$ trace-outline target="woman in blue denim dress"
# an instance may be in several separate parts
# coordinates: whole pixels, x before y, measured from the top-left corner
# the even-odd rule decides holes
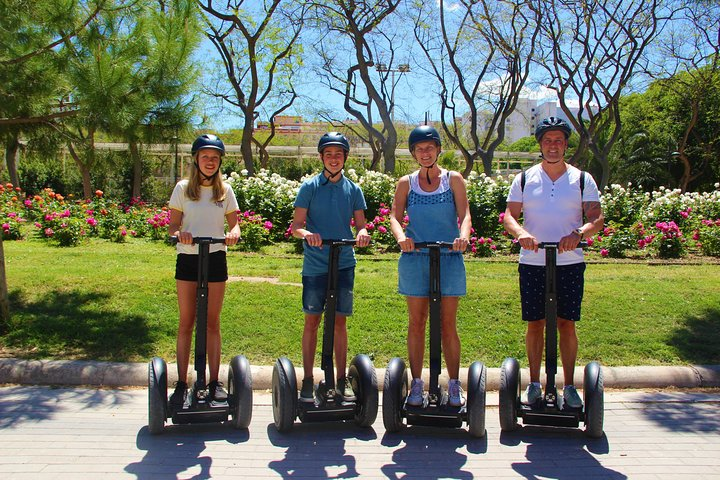
[[[450,381],[448,385],[450,406],[461,406],[465,402],[459,378],[460,342],[457,332],[456,320],[459,298],[466,294],[466,281],[465,268],[462,254],[468,246],[471,229],[471,220],[465,182],[460,174],[442,169],[436,163],[441,150],[441,141],[438,131],[431,126],[424,125],[415,128],[409,136],[409,149],[421,169],[398,180],[391,212],[391,224],[392,232],[402,252],[398,265],[400,294],[406,296],[409,316],[408,337],[408,354],[412,377],[411,390],[407,401],[409,405],[420,405],[423,401],[424,384],[421,377],[425,345],[425,333],[429,307],[429,261],[427,249],[416,250],[414,242],[431,242],[440,241],[453,243],[452,251],[443,251],[441,258],[441,342]],[[404,230],[402,224],[406,211],[409,220]]]

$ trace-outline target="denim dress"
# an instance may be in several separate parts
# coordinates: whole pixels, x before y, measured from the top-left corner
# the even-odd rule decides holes
[[[450,187],[450,173],[442,169],[440,186],[433,192],[425,192],[419,187],[418,171],[410,174],[410,188],[406,208],[409,219],[405,234],[416,242],[433,242],[437,241],[452,242],[459,237],[458,218],[453,193]],[[398,291],[402,296],[429,297],[429,255],[427,249],[420,249],[414,252],[402,252],[398,265],[399,281]],[[441,296],[464,296],[466,292],[466,274],[462,253],[443,249],[441,253]]]

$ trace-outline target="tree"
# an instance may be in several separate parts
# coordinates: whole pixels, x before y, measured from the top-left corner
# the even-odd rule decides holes
[[[44,128],[47,122],[74,115],[77,111],[74,105],[63,103],[61,94],[64,83],[62,72],[62,52],[64,45],[84,29],[106,6],[106,0],[83,2],[76,0],[5,0],[0,8],[0,43],[4,47],[0,56],[0,110],[0,137],[5,145],[5,157],[11,182],[16,185],[21,184],[16,168],[21,135],[35,129]]]
[[[700,1],[688,6],[683,2],[667,33],[659,44],[657,62],[652,69],[653,73],[663,78],[657,81],[655,96],[663,97],[657,105],[666,115],[662,129],[677,147],[675,156],[681,164],[682,171],[678,184],[682,192],[686,192],[690,184],[705,177],[713,164],[717,165],[720,152],[720,121],[717,116],[720,111],[720,19],[720,5],[715,2]]]
[[[396,40],[388,21],[399,5],[399,0],[377,0],[369,2],[336,0],[313,3],[311,9],[311,18],[319,33],[319,38],[314,44],[321,63],[317,70],[324,85],[344,98],[344,109],[360,124],[361,128],[326,114],[326,118],[334,124],[343,124],[369,144],[373,152],[371,168],[376,168],[381,154],[384,159],[384,171],[392,173],[395,169],[395,152],[398,141],[397,131],[392,119],[394,92],[400,77],[394,82],[394,73],[405,70],[396,59]],[[379,118],[379,123],[375,122],[376,114]]]
[[[244,118],[241,148],[244,164],[251,176],[255,171],[252,152],[253,143],[264,151],[275,133],[274,116],[290,107],[297,97],[293,84],[293,78],[300,63],[300,47],[296,44],[302,30],[305,10],[304,2],[288,2],[281,7],[281,0],[264,1],[262,5],[245,5],[245,0],[230,0],[224,9],[216,8],[211,0],[199,1],[201,9],[207,14],[206,34],[220,55],[229,86],[225,88],[225,82],[219,83],[210,93],[232,107],[239,109]],[[255,122],[264,106],[274,113],[270,114],[271,135],[266,141],[252,140]],[[267,159],[267,154],[263,153],[262,158]]]
[[[538,48],[537,63],[544,72],[543,83],[556,92],[562,111],[580,135],[580,143],[571,161],[582,156],[588,148],[602,168],[600,188],[607,186],[610,175],[608,155],[621,130],[621,118],[618,106],[623,91],[627,89],[635,73],[643,70],[647,61],[646,50],[668,17],[660,15],[661,5],[660,0],[598,0],[579,2],[564,0],[535,0],[531,4],[542,20]]]
[[[427,58],[430,70],[440,84],[441,114],[442,128],[462,154],[466,163],[463,174],[466,178],[472,170],[476,159],[481,158],[486,175],[492,174],[492,162],[495,150],[504,141],[506,120],[514,110],[522,90],[528,78],[536,40],[539,30],[539,14],[529,9],[526,0],[461,1],[462,8],[457,3],[450,9],[440,0],[437,9],[429,3],[418,9],[414,21],[414,31],[417,42]],[[464,111],[467,121],[462,124],[457,120]]]

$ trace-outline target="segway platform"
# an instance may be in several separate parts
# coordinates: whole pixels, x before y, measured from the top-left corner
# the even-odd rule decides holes
[[[543,242],[538,247],[545,249],[546,259],[546,331],[545,335],[546,379],[544,396],[532,405],[521,403],[521,380],[519,362],[514,358],[506,358],[501,367],[499,399],[499,411],[501,431],[512,431],[519,427],[516,419],[521,418],[524,424],[544,426],[577,428],[583,422],[587,436],[595,438],[601,437],[603,433],[604,401],[604,391],[602,371],[599,362],[590,362],[584,369],[583,391],[584,397],[583,406],[579,408],[569,407],[563,404],[562,395],[558,394],[555,381],[557,370],[557,300],[556,281],[557,251],[559,244],[555,242]],[[585,242],[581,242],[580,247],[588,246]]]
[[[452,248],[454,244],[447,242],[415,242],[416,248],[429,248],[430,274],[430,304],[429,321],[430,325],[429,346],[430,373],[429,392],[424,395],[423,404],[416,406],[407,404],[409,388],[408,381],[408,370],[404,361],[398,357],[391,359],[386,370],[383,395],[383,422],[387,432],[397,432],[402,428],[403,420],[409,425],[417,425],[456,428],[461,427],[466,421],[471,437],[485,437],[486,382],[487,372],[485,365],[478,361],[472,363],[468,371],[468,379],[465,404],[457,408],[448,404],[448,394],[439,384],[439,376],[441,368],[441,330],[440,252],[441,248]]]

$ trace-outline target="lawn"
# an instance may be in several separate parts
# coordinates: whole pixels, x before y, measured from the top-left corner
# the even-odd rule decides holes
[[[25,358],[92,359],[111,361],[145,361],[157,354],[173,362],[177,312],[174,279],[174,249],[159,242],[133,239],[123,245],[95,239],[77,248],[50,247],[40,240],[4,242],[12,316],[9,332],[0,338],[2,354]],[[577,325],[580,342],[578,365],[597,359],[606,365],[720,364],[720,266],[716,264],[657,264],[602,261],[588,264],[582,321]],[[269,364],[283,354],[300,365],[300,339],[302,328],[300,273],[302,258],[277,247],[267,254],[229,253],[230,276],[275,278],[278,282],[236,281],[228,283],[222,321],[224,362],[242,352],[254,365]],[[496,368],[507,355],[524,359],[524,325],[520,318],[515,258],[486,260],[467,258],[468,295],[461,301],[458,322],[462,346],[462,365],[478,360]],[[377,366],[384,366],[393,355],[405,357],[406,311],[404,299],[396,293],[396,254],[359,256],[355,290],[355,314],[349,321],[350,354],[371,353]]]

